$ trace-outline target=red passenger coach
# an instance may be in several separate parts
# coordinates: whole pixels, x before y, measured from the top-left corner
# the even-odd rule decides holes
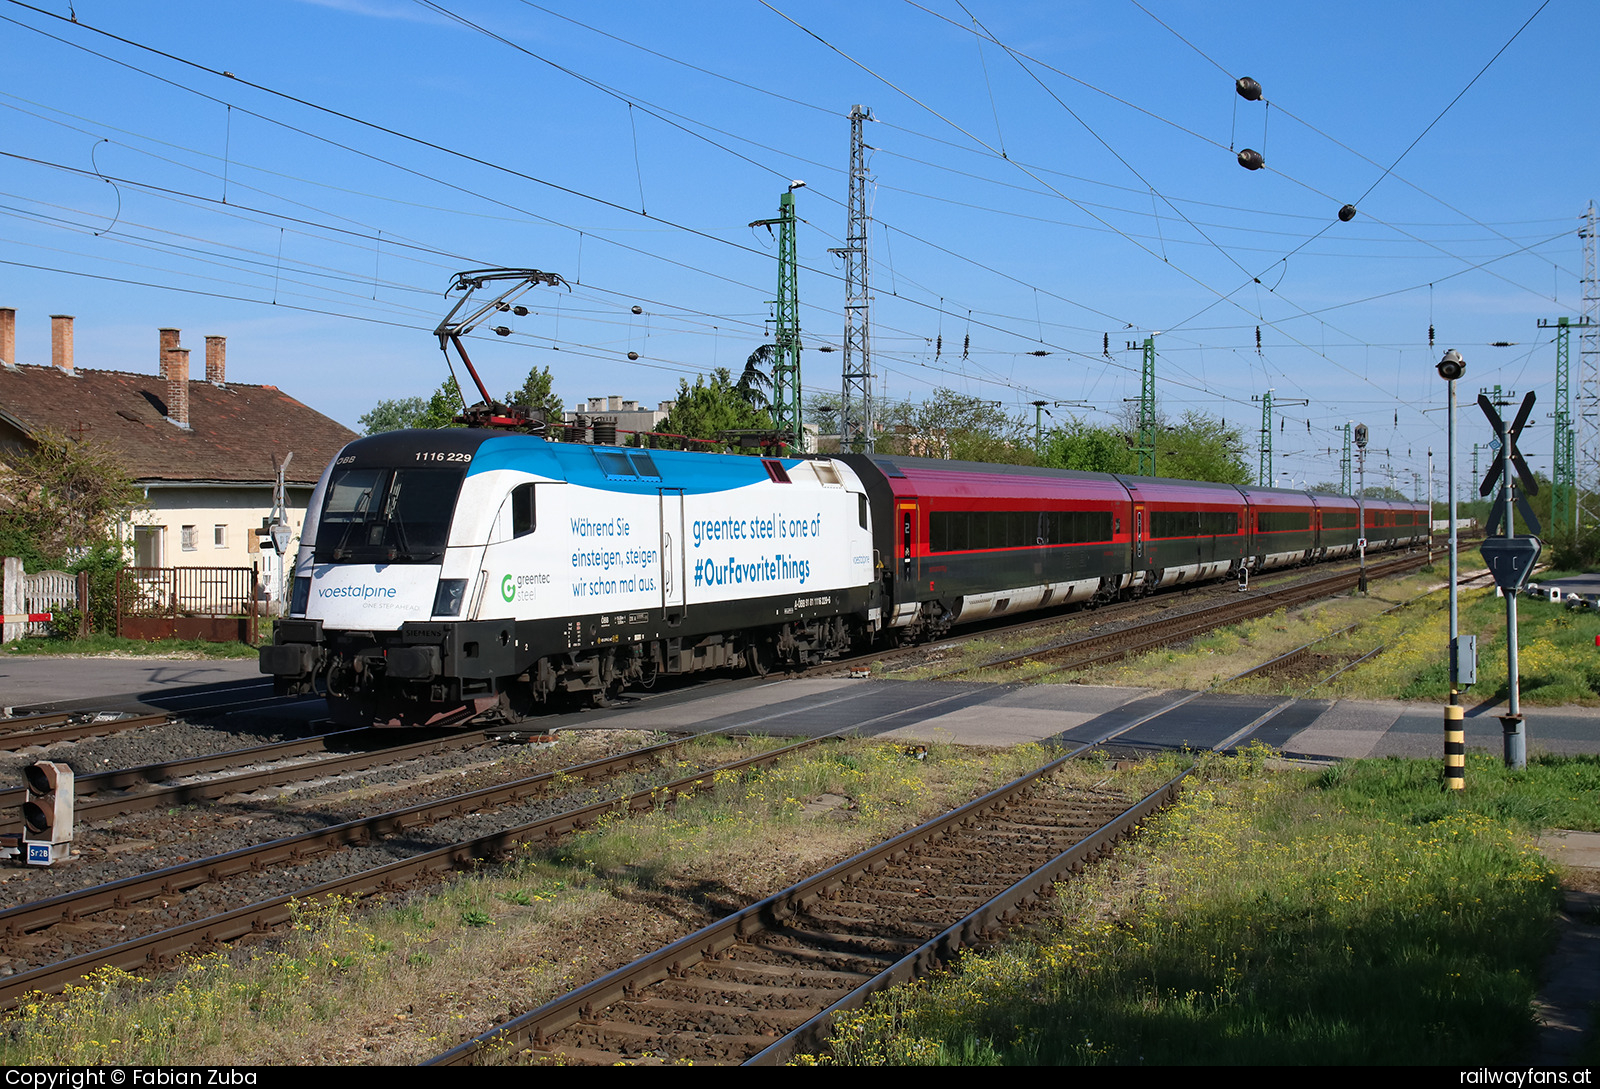
[[[866,486],[884,602],[873,619],[905,640],[935,636],[957,623],[1073,602],[1102,602],[1176,585],[1352,555],[1359,533],[1355,499],[1272,488],[879,455],[844,455]],[[1368,504],[1369,548],[1395,548],[1426,540],[1424,505],[1372,500]]]
[[[1317,559],[1317,534],[1316,503],[1309,493],[1248,486],[1238,488],[1251,508],[1251,553],[1254,558],[1252,569],[1259,570],[1294,565]]]
[[[1129,550],[1133,535],[1129,494],[1114,475],[879,455],[849,455],[844,458],[866,483],[875,526],[890,526],[891,533],[875,533],[880,563],[892,571],[892,612],[883,621],[907,638],[944,630],[953,624],[1005,613],[1096,599],[1109,600],[1129,584]]]
[[[1131,585],[1150,589],[1224,577],[1249,555],[1249,510],[1238,488],[1226,484],[1128,476],[1118,478],[1128,491],[1133,507],[1134,539],[1132,548]]]

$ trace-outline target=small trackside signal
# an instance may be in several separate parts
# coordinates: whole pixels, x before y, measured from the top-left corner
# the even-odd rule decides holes
[[[25,797],[22,809],[23,827],[22,839],[29,864],[48,865],[68,856],[73,835],[73,821],[75,802],[75,773],[67,764],[48,761],[40,761],[24,769]]]

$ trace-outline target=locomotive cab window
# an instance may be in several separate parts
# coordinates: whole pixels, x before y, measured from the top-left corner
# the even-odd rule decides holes
[[[530,483],[517,486],[511,493],[510,500],[513,537],[520,537],[533,532],[536,527],[535,484]]]
[[[399,563],[429,563],[437,561],[445,551],[455,504],[465,475],[465,468],[377,468],[340,469],[331,478],[316,538],[315,555],[316,562]]]

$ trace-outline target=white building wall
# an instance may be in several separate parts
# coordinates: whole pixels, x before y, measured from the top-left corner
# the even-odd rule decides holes
[[[174,567],[254,567],[268,596],[275,599],[283,593],[285,571],[271,544],[255,534],[272,512],[273,488],[268,484],[251,485],[145,484],[146,507],[132,514],[123,530],[131,561],[141,561],[135,549],[141,526],[159,542],[155,565]],[[293,537],[286,555],[295,555],[311,492],[311,486],[288,486],[285,505]],[[185,547],[186,527],[193,527],[188,535],[190,547]]]

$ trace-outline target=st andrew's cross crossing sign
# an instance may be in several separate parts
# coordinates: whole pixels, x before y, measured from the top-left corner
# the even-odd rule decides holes
[[[1525,496],[1538,494],[1537,480],[1529,470],[1517,446],[1517,439],[1529,417],[1536,398],[1534,392],[1529,391],[1525,396],[1513,423],[1509,430],[1488,396],[1480,393],[1477,402],[1494,429],[1498,440],[1501,436],[1509,447],[1510,458],[1522,484],[1522,490],[1516,497],[1518,506],[1529,529],[1536,535],[1542,530]],[[1496,499],[1486,531],[1488,538],[1500,534],[1501,521],[1506,515],[1506,493],[1511,490],[1506,487]],[[1489,469],[1480,488],[1480,496],[1488,497],[1495,489],[1503,470],[1503,459],[1497,456],[1491,459]]]

